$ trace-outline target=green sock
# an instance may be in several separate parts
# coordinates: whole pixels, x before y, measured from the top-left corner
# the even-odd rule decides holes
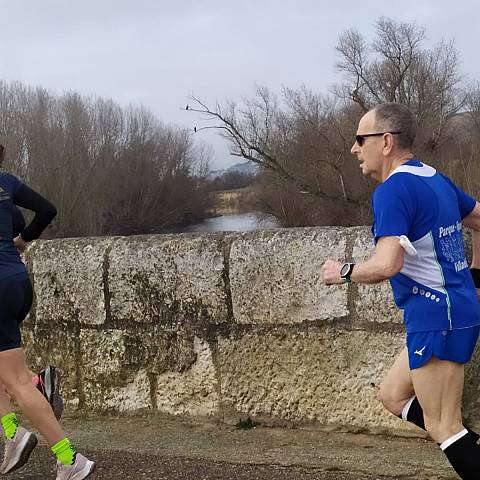
[[[57,460],[61,462],[64,465],[70,466],[74,464],[76,459],[76,451],[71,444],[69,438],[65,438],[51,447],[51,451],[56,455]]]
[[[11,440],[14,438],[19,424],[16,414],[12,412],[13,413],[9,413],[1,418],[1,421],[6,437]]]

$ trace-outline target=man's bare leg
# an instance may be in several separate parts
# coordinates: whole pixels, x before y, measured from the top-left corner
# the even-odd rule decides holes
[[[405,406],[415,395],[408,358],[408,352],[405,347],[399,355],[381,383],[378,398],[387,410],[397,416],[401,416]]]
[[[461,410],[464,381],[464,365],[457,363],[443,360],[433,357],[423,366],[411,371],[412,379],[416,395],[423,410],[426,428],[432,438],[438,443],[453,467],[463,480],[477,480],[480,470],[480,448],[477,442],[479,436],[463,427]]]
[[[464,383],[464,364],[441,360],[432,356],[429,362],[420,368],[412,370],[411,374],[415,392],[423,409],[426,429],[434,440],[439,444],[464,429],[462,419],[461,409]]]

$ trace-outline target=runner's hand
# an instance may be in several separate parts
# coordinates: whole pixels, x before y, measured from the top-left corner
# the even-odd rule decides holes
[[[342,284],[346,282],[340,277],[340,271],[343,264],[339,262],[331,260],[327,260],[322,267],[322,280],[325,285]]]
[[[20,253],[24,253],[28,244],[19,234],[18,236],[13,239],[14,246],[16,247],[19,252]]]

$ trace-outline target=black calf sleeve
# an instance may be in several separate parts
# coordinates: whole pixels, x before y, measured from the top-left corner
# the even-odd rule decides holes
[[[463,480],[478,480],[480,469],[480,447],[477,443],[478,435],[476,436],[470,432],[467,432],[464,436],[450,444],[448,440],[441,445],[441,448],[452,466],[461,478]]]
[[[406,412],[404,411],[400,417],[409,422],[414,424],[424,430],[426,430],[424,421],[423,410],[416,396],[415,396],[411,402],[410,406]],[[406,418],[404,417],[406,413]]]
[[[415,396],[412,401],[407,411],[403,410],[405,411],[399,417],[409,422],[414,424],[420,428],[426,430],[424,421],[423,410],[419,403],[417,397]],[[480,435],[474,431],[466,427],[468,431],[476,441],[480,439]]]

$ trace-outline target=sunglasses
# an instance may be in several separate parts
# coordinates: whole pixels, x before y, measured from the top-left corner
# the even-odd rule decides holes
[[[369,137],[378,136],[382,136],[388,133],[393,135],[400,134],[403,132],[397,131],[394,132],[383,132],[375,133],[360,135],[356,135],[355,139],[358,145],[361,146],[364,144],[366,138]]]

